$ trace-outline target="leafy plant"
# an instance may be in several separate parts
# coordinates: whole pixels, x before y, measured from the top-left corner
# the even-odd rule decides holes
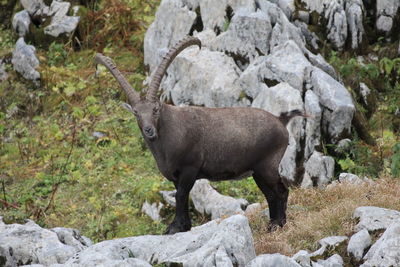
[[[394,177],[396,177],[400,178],[400,143],[398,143],[393,146],[393,154],[391,158],[391,172]]]

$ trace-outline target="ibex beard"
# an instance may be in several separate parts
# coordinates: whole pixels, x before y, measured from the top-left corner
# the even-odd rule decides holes
[[[157,93],[162,79],[169,65],[178,54],[188,46],[198,45],[201,50],[201,43],[199,39],[188,36],[172,47],[153,74],[146,96],[142,97],[132,88],[114,64],[112,60],[100,54],[96,54],[96,62],[104,65],[114,76],[126,94],[129,104],[124,105],[135,115],[141,132],[148,147],[152,153],[163,176],[174,183],[176,190],[176,216],[166,230],[166,235],[190,230],[191,226],[188,204],[189,193],[197,179],[206,178],[212,181],[230,180],[240,178],[244,178],[252,175],[256,183],[267,199],[270,214],[269,231],[285,224],[288,193],[288,187],[283,178],[279,176],[279,165],[288,144],[288,132],[285,125],[295,116],[305,116],[299,109],[283,113],[278,117],[264,110],[247,107],[213,108],[199,107],[177,107],[160,102]]]

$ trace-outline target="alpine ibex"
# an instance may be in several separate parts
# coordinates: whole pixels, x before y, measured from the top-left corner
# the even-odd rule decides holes
[[[156,161],[160,172],[169,180],[173,182],[176,188],[176,216],[165,232],[169,234],[190,230],[191,226],[188,210],[188,201],[189,193],[197,179],[206,178],[212,181],[230,180],[252,176],[265,196],[270,207],[270,230],[285,224],[288,193],[288,188],[279,175],[278,168],[288,144],[288,132],[285,126],[293,116],[305,116],[298,110],[282,113],[279,118],[262,109],[244,107],[222,108],[191,107],[177,107],[160,102],[157,93],[162,79],[169,65],[178,54],[188,46],[197,45],[201,48],[201,43],[199,39],[192,37],[187,37],[181,41],[168,52],[154,73],[148,89],[146,97],[142,97],[131,87],[110,58],[97,54],[95,58],[96,62],[104,65],[111,72],[125,92],[129,102],[126,106],[135,116],[143,136]]]

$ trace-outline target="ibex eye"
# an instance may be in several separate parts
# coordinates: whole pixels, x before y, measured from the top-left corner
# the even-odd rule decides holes
[[[159,109],[153,109],[153,114],[158,114],[159,113]]]

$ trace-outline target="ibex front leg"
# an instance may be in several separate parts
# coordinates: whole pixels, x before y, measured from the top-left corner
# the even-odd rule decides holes
[[[176,214],[174,219],[167,229],[165,234],[173,234],[179,232],[183,232],[191,230],[191,221],[189,215],[189,207],[188,203],[189,199],[189,194],[196,180],[197,172],[191,168],[187,168],[182,171],[179,175],[179,180],[174,183],[177,191],[175,196],[176,200]]]

